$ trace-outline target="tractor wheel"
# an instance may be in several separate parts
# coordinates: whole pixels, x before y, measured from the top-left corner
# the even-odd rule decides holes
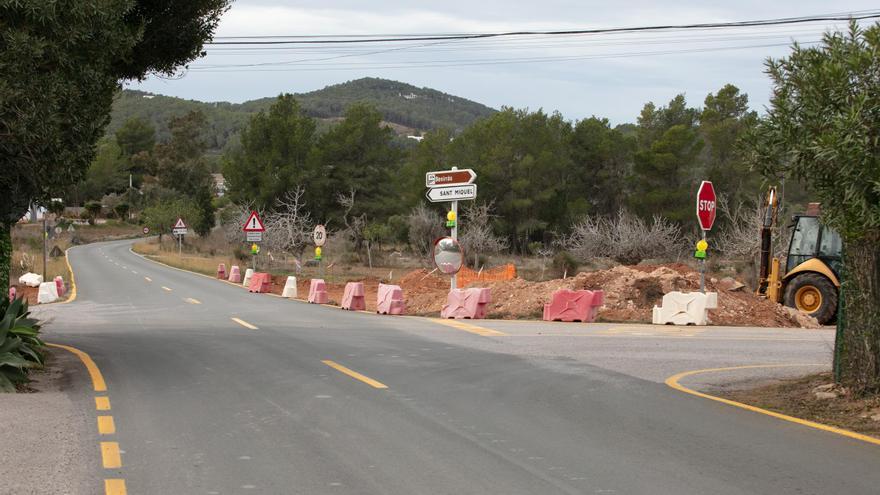
[[[817,273],[805,273],[795,277],[786,284],[784,299],[785,305],[799,310],[817,319],[820,324],[825,325],[832,321],[837,312],[838,292],[836,288],[827,277]]]

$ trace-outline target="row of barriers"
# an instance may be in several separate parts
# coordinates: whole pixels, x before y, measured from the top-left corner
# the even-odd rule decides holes
[[[664,296],[662,306],[655,306],[653,312],[653,324],[698,325],[707,325],[708,309],[717,308],[717,295],[713,293],[704,294],[672,292]],[[544,305],[542,319],[546,321],[581,322],[592,322],[596,320],[600,307],[604,304],[604,290],[579,290],[559,289],[553,293],[550,302]],[[491,289],[487,288],[450,289],[446,302],[441,311],[441,318],[460,319],[486,319],[491,301]],[[259,293],[270,292],[271,275],[247,269],[242,279],[239,266],[232,266],[227,278],[225,264],[219,264],[217,277],[235,283],[242,283],[250,292]],[[381,314],[400,315],[406,311],[403,291],[399,286],[380,283],[377,296],[377,312]],[[507,265],[499,269],[479,272],[463,268],[459,275],[462,285],[466,285],[474,280],[506,280],[515,277],[515,266]],[[343,309],[361,311],[366,309],[364,282],[349,282],[345,286],[341,303]],[[321,279],[311,279],[307,301],[316,304],[327,304],[329,300],[325,281]],[[297,277],[289,276],[284,286],[282,297],[297,298]]]

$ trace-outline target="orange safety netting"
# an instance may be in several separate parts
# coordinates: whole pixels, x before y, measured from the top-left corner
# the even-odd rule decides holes
[[[457,283],[459,287],[464,287],[473,282],[481,281],[499,281],[510,280],[516,277],[516,269],[513,263],[481,271],[475,271],[464,266],[460,270],[457,276]]]

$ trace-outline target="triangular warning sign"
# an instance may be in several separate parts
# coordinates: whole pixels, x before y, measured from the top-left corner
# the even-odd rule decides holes
[[[248,232],[264,232],[265,228],[263,224],[256,211],[252,211],[249,217],[244,226],[243,231]]]
[[[182,218],[178,218],[173,228],[176,229],[185,229],[187,228]]]

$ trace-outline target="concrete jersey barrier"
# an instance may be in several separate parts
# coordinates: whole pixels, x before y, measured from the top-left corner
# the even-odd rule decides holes
[[[471,288],[467,289],[452,289],[449,293],[447,299],[447,304],[442,308],[441,317],[445,318],[466,319],[480,319],[485,318],[487,311],[487,306],[491,301],[491,289],[487,288]]]
[[[705,293],[684,293],[675,291],[665,294],[662,300],[662,306],[654,306],[652,314],[652,324],[697,325],[706,325],[708,321],[708,310],[717,308],[717,293],[711,292]]]
[[[364,284],[361,282],[350,282],[345,285],[341,306],[342,309],[356,311],[362,311],[366,309]]]
[[[550,304],[544,304],[543,320],[547,321],[584,322],[591,322],[595,320],[599,309],[604,303],[604,292],[600,291],[559,289],[553,293]]]
[[[402,315],[405,311],[405,305],[403,291],[399,285],[379,284],[377,298],[377,313],[381,314],[396,315]]]

